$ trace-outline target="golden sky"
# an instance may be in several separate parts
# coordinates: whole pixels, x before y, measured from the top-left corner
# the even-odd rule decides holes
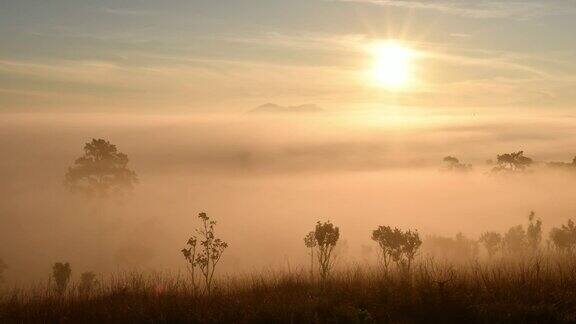
[[[225,0],[212,1],[168,0],[81,1],[65,0],[42,1],[21,0],[0,2],[0,111],[143,112],[242,112],[269,101],[283,105],[316,104],[328,110],[382,109],[391,106],[411,106],[425,108],[495,108],[568,109],[576,105],[576,3],[571,0],[460,1],[452,0]],[[398,64],[375,53],[374,46],[391,42],[411,53],[408,62],[409,74],[401,86],[390,86],[389,74],[374,71],[399,69]]]

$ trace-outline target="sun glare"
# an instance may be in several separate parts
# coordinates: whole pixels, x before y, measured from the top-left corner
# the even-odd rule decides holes
[[[399,89],[407,86],[411,79],[412,75],[412,59],[414,55],[413,51],[408,48],[393,42],[387,42],[385,43],[380,43],[373,46],[372,50],[374,57],[374,63],[372,72],[374,82],[378,85],[393,89]]]

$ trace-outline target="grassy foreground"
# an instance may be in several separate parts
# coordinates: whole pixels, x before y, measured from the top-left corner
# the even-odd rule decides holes
[[[49,288],[42,288],[14,291],[3,296],[0,306],[0,322],[103,323],[123,322],[196,323],[429,323],[576,323],[576,263],[573,259],[548,257],[527,261],[500,261],[484,264],[476,263],[454,266],[429,260],[415,264],[409,277],[404,277],[393,271],[386,275],[379,271],[360,266],[336,272],[330,281],[322,283],[312,280],[306,271],[294,273],[273,273],[241,278],[221,280],[211,296],[193,292],[184,279],[170,276],[130,274],[112,278],[89,293],[81,293],[72,285],[62,297]]]

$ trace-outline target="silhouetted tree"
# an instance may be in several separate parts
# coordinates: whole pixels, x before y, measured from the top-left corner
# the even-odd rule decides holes
[[[575,252],[576,246],[576,225],[570,218],[565,226],[563,225],[559,228],[553,228],[550,232],[550,240],[553,244],[555,248],[559,251],[566,253],[571,253]]]
[[[118,151],[115,145],[103,139],[94,139],[90,142],[85,144],[84,149],[84,155],[76,159],[73,166],[69,168],[65,176],[65,185],[73,192],[80,192],[92,197],[104,198],[109,196],[111,192],[118,195],[133,188],[133,185],[137,183],[136,173],[127,166],[129,161],[128,156]]]
[[[395,235],[397,235],[390,226],[378,226],[378,228],[372,232],[372,239],[378,243],[379,251],[378,255],[381,266],[385,273],[387,272],[391,261],[392,255],[398,248],[399,241]]]
[[[455,262],[466,262],[476,260],[478,256],[479,250],[478,242],[467,238],[463,233],[458,233],[454,237],[432,236],[426,238],[423,243],[423,251],[427,252],[435,256],[440,256],[447,260]]]
[[[522,171],[533,163],[533,161],[531,158],[524,156],[524,151],[517,151],[519,152],[508,153],[497,156],[497,166],[493,168],[493,172],[506,171]]]
[[[535,219],[535,215],[534,211],[531,211],[528,217],[529,218],[529,222],[526,233],[527,237],[528,245],[532,253],[537,253],[539,249],[540,244],[542,237],[542,221],[539,219]]]
[[[473,168],[471,164],[467,164],[461,163],[460,162],[456,157],[450,156],[445,156],[443,160],[444,164],[444,168],[442,169],[449,171],[459,171],[464,172],[469,171]]]
[[[512,227],[505,234],[503,238],[503,250],[507,252],[510,255],[522,255],[527,251],[528,241],[526,233],[521,224],[516,226]]]
[[[311,262],[310,269],[310,273],[312,280],[314,276],[314,250],[317,245],[317,244],[314,231],[311,231],[305,236],[304,241],[306,247],[310,249]]]
[[[340,235],[339,228],[334,226],[330,221],[323,223],[317,222],[314,232],[314,237],[318,251],[317,256],[319,267],[319,273],[323,281],[327,279],[335,261],[333,254],[334,249],[339,239]]]
[[[71,268],[68,262],[64,263],[58,262],[53,265],[53,269],[52,276],[55,281],[56,285],[56,289],[59,294],[62,294],[66,289],[70,279],[71,275]]]
[[[202,223],[201,227],[195,230],[198,236],[192,236],[187,242],[188,247],[181,250],[185,258],[188,262],[188,266],[192,279],[193,286],[195,290],[195,268],[198,267],[201,275],[204,280],[205,291],[210,294],[212,290],[213,279],[216,267],[224,251],[228,246],[228,244],[215,236],[215,228],[216,222],[210,219],[207,214],[202,212],[198,216]]]
[[[502,243],[502,236],[500,233],[494,232],[489,232],[491,231],[483,233],[480,237],[479,242],[483,244],[488,254],[489,258],[492,258],[498,251],[501,247]]]
[[[86,294],[91,292],[95,287],[98,283],[96,279],[96,275],[92,272],[85,272],[81,274],[81,278],[80,283],[78,287],[79,292],[82,293]]]
[[[412,263],[416,254],[422,243],[418,233],[419,232],[408,230],[403,233],[403,237],[401,245],[402,257],[396,260],[397,264],[407,273],[409,273],[411,268]]]
[[[84,155],[76,159],[73,166],[69,167],[65,175],[65,185],[71,192],[84,194],[87,197],[96,199],[95,212],[98,223],[98,263],[101,264],[101,249],[103,237],[103,213],[102,209],[104,200],[108,198],[113,194],[113,198],[121,198],[127,191],[131,190],[138,180],[134,171],[128,168],[128,164],[129,160],[127,155],[118,151],[116,146],[103,139],[92,139],[92,141],[84,145]]]
[[[397,228],[393,230],[387,226],[379,226],[372,234],[372,239],[378,243],[382,254],[387,256],[386,260],[382,259],[383,266],[387,268],[390,261],[395,262],[399,270],[406,274],[410,272],[412,262],[416,254],[422,243],[418,233],[419,232],[408,230],[404,232]]]

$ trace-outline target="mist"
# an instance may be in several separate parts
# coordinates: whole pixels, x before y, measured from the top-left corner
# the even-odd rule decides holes
[[[284,115],[172,115],[70,114],[5,114],[0,117],[0,195],[0,238],[0,256],[8,265],[5,278],[12,283],[47,279],[52,264],[57,261],[70,261],[76,274],[86,271],[144,270],[177,272],[186,269],[180,250],[197,225],[196,215],[203,210],[218,222],[217,233],[231,245],[221,263],[224,274],[248,273],[268,268],[296,268],[308,261],[303,239],[317,221],[330,220],[341,228],[341,246],[338,251],[338,264],[364,262],[363,247],[375,245],[370,239],[370,232],[379,225],[389,225],[418,230],[424,238],[429,235],[452,236],[460,231],[473,239],[486,230],[503,231],[511,226],[525,223],[529,212],[533,209],[544,222],[544,231],[574,216],[576,209],[574,175],[537,166],[528,174],[504,177],[491,175],[486,161],[499,154],[522,150],[536,161],[571,161],[576,152],[569,150],[576,145],[575,119],[567,116],[502,117],[493,115],[459,114],[425,114],[407,111],[401,114],[369,113],[331,113]],[[107,201],[102,219],[96,218],[94,202],[68,192],[63,185],[64,174],[92,138],[105,138],[130,158],[129,166],[137,172],[139,183],[128,199]],[[450,154],[474,166],[470,173],[441,172],[442,158]],[[98,244],[98,225],[104,229],[103,241]]]

